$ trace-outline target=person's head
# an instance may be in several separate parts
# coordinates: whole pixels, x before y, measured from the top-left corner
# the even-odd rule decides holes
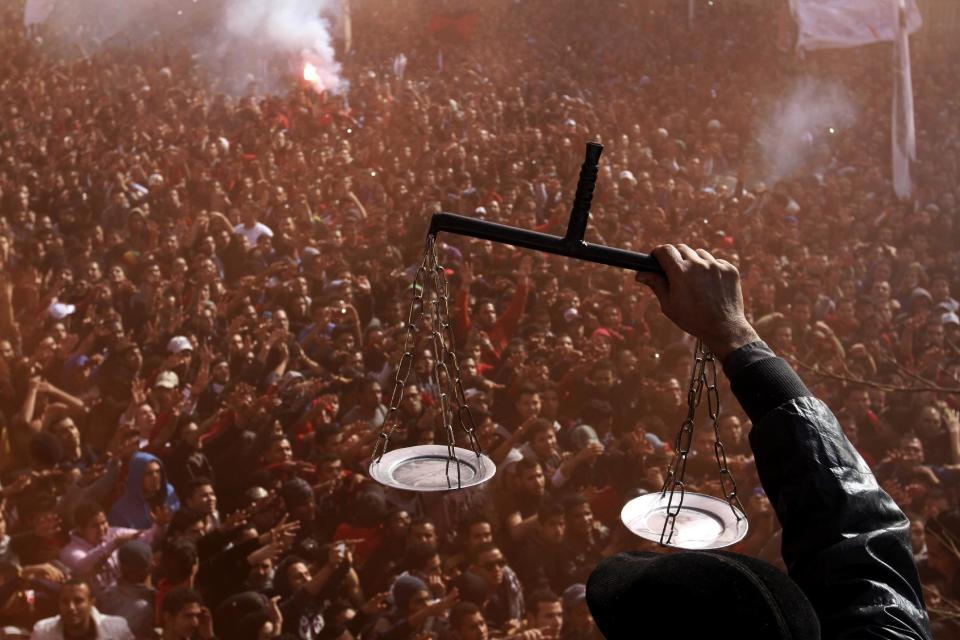
[[[248,576],[247,583],[250,588],[259,590],[263,589],[267,589],[271,587],[274,574],[274,561],[270,558],[262,558],[252,565]]]
[[[538,497],[544,494],[546,487],[546,480],[545,475],[541,466],[538,462],[528,458],[523,458],[516,463],[514,472],[518,491],[524,495]]]
[[[279,594],[284,597],[292,595],[311,582],[312,576],[306,560],[296,556],[287,556],[278,565],[275,574],[275,586]]]
[[[666,405],[672,407],[680,407],[684,402],[683,389],[678,379],[674,377],[669,377],[662,382],[660,391]]]
[[[82,539],[94,546],[100,545],[105,539],[108,533],[109,525],[103,507],[97,502],[90,501],[79,504],[73,512],[73,521],[76,532]]]
[[[516,409],[521,421],[538,416],[541,410],[541,402],[539,394],[535,387],[524,385],[519,391],[516,402]]]
[[[416,543],[408,548],[405,555],[403,564],[410,573],[426,581],[432,576],[442,576],[442,564],[436,546],[432,544]]]
[[[149,499],[159,493],[164,489],[164,481],[162,467],[160,462],[156,460],[152,460],[146,464],[142,480],[142,485],[143,495]]]
[[[532,593],[526,601],[528,624],[531,628],[539,629],[544,632],[546,636],[558,637],[563,623],[563,609],[560,597],[550,590],[537,590]]]
[[[607,392],[611,390],[617,381],[616,369],[613,363],[607,360],[603,360],[594,365],[591,375],[591,382],[595,388],[603,392]]]
[[[871,402],[868,390],[863,387],[853,387],[848,392],[846,398],[845,407],[854,419],[861,419],[871,410]]]
[[[206,515],[211,515],[216,512],[217,504],[217,498],[212,481],[208,478],[200,476],[191,479],[186,483],[185,500],[186,507]]]
[[[160,570],[169,584],[177,585],[186,583],[194,578],[199,568],[199,562],[196,544],[192,541],[184,538],[174,538],[164,544],[160,558]]]
[[[167,535],[173,538],[184,538],[195,542],[201,539],[208,531],[208,524],[207,513],[187,507],[176,510],[172,517],[167,530]]]
[[[249,201],[244,203],[241,209],[241,222],[248,227],[253,227],[257,222],[258,213],[257,210],[256,205]]]
[[[423,402],[419,387],[418,385],[411,383],[405,385],[402,392],[400,408],[405,414],[412,416],[419,416],[423,411]]]
[[[306,481],[300,478],[293,478],[282,485],[280,493],[286,508],[292,519],[298,520],[304,524],[313,522],[316,516],[316,500],[313,489]]]
[[[177,587],[167,593],[162,604],[161,613],[164,637],[179,640],[192,640],[200,627],[202,617],[209,614],[205,609],[202,597],[199,592],[187,587]]]
[[[317,470],[317,484],[332,483],[336,484],[341,478],[343,474],[343,465],[341,457],[337,454],[332,452],[319,453],[315,458],[315,467]]]
[[[469,554],[481,545],[493,542],[493,528],[490,520],[486,515],[478,514],[462,522],[460,530],[462,543],[464,551]]]
[[[911,465],[924,465],[925,452],[922,441],[914,433],[908,433],[901,436],[898,443],[902,458],[903,463]]]
[[[411,522],[408,532],[408,544],[419,544],[430,545],[436,547],[438,540],[436,528],[433,522],[425,518],[418,518]]]
[[[125,581],[132,584],[146,584],[150,577],[153,564],[153,554],[150,545],[141,540],[129,540],[121,545],[117,551],[117,557],[120,569],[121,578]]]
[[[428,606],[431,598],[430,590],[424,581],[410,574],[398,577],[391,589],[394,602],[399,612],[405,616],[409,616],[422,610]]]
[[[725,413],[719,418],[718,422],[722,436],[725,440],[728,436],[732,442],[740,442],[743,438],[743,424],[741,420],[736,414],[730,413]]]
[[[537,419],[528,427],[527,436],[528,441],[531,448],[539,460],[546,461],[557,454],[557,440],[556,433],[552,424],[548,421],[544,419]]]
[[[497,322],[498,317],[496,307],[493,301],[489,300],[481,300],[476,305],[474,313],[474,317],[481,328],[486,331],[493,329]]]
[[[562,595],[564,630],[571,630],[575,632],[589,632],[595,628],[594,621],[589,609],[586,599],[586,584],[576,583],[567,588]]]
[[[81,441],[80,431],[74,421],[70,416],[61,416],[53,421],[49,426],[49,431],[59,440],[62,449],[65,455],[71,454],[80,447]]]
[[[537,525],[543,539],[549,543],[558,544],[563,541],[566,527],[566,518],[563,506],[551,500],[545,500],[538,509],[537,516]]]
[[[267,443],[265,452],[263,455],[263,460],[266,465],[275,465],[290,462],[293,458],[293,451],[289,440],[283,435],[278,434],[270,437]]]
[[[78,578],[71,578],[61,585],[58,596],[58,608],[65,636],[76,637],[85,637],[89,634],[94,623],[93,616],[94,600],[91,588],[85,580]]]
[[[916,424],[916,428],[918,433],[926,437],[934,437],[940,434],[942,430],[942,419],[940,411],[935,405],[928,405],[921,408]]]
[[[567,531],[578,537],[585,537],[593,530],[594,519],[591,506],[588,499],[582,495],[571,495],[566,498],[563,503],[566,519]]]
[[[489,589],[494,590],[503,582],[506,563],[505,558],[499,547],[492,543],[487,543],[477,547],[470,556],[470,570],[482,578],[487,584]]]
[[[488,628],[481,609],[472,602],[463,601],[457,604],[451,610],[449,618],[450,627],[457,640],[488,640]]]
[[[382,389],[380,383],[375,380],[364,379],[360,385],[359,398],[360,404],[366,408],[370,409],[374,409],[382,404]]]

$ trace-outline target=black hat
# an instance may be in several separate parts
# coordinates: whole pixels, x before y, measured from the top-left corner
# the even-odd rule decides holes
[[[709,637],[715,640],[726,638],[762,638],[766,640],[819,640],[820,625],[812,605],[796,583],[770,564],[741,554],[719,551],[689,551],[669,554],[645,552],[626,552],[603,560],[594,570],[587,583],[587,602],[598,627],[607,640],[634,639],[641,635],[653,637],[661,633],[677,637]]]

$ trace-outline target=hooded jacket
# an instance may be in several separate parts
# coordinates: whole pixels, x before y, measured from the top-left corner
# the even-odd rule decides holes
[[[172,511],[176,511],[180,506],[178,498],[174,489],[167,479],[163,464],[158,458],[151,454],[143,452],[137,452],[130,458],[124,493],[120,499],[115,502],[107,518],[112,527],[126,527],[136,529],[148,529],[154,524],[151,515],[151,508],[143,494],[143,481],[147,465],[152,462],[160,463],[161,479],[161,490],[164,494],[163,503]]]

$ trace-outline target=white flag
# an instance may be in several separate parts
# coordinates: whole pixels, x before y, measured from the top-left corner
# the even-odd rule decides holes
[[[891,20],[891,7],[897,7],[899,0],[790,0],[793,14],[798,26],[798,48],[802,50],[855,47],[876,42],[895,41],[897,36],[897,23]],[[906,0],[906,33],[914,33],[922,24],[922,19],[915,0]]]
[[[904,0],[895,0],[893,11],[897,32],[893,48],[893,68],[894,80],[891,136],[892,148],[892,168],[893,184],[896,195],[901,199],[908,199],[912,192],[910,169],[911,161],[916,161],[916,150],[914,106],[907,20],[908,16]]]

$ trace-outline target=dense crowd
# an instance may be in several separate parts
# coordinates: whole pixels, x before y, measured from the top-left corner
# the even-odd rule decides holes
[[[419,494],[387,489],[367,473],[403,352],[413,276],[422,259],[429,214],[443,210],[561,235],[566,223],[585,139],[607,145],[587,239],[641,251],[670,240],[707,248],[741,268],[749,317],[763,337],[836,412],[848,436],[914,523],[914,548],[939,638],[952,638],[960,611],[960,327],[958,226],[960,179],[960,82],[948,48],[933,45],[914,52],[918,142],[913,199],[900,203],[889,186],[889,49],[820,53],[800,60],[777,49],[774,13],[722,2],[690,28],[673,10],[648,12],[644,3],[581,3],[565,0],[485,3],[473,34],[426,36],[427,15],[396,3],[358,3],[354,13],[354,52],[343,63],[349,91],[321,96],[291,74],[282,93],[233,97],[187,51],[166,40],[65,58],[52,54],[42,33],[25,31],[17,1],[0,2],[0,620],[2,637],[76,638],[204,638],[589,640],[599,638],[585,603],[585,580],[600,558],[628,549],[655,549],[618,523],[624,501],[660,489],[686,407],[693,344],[660,315],[654,296],[625,272],[443,234],[436,247],[450,283],[456,347],[480,443],[498,467],[486,485],[449,493]],[[861,103],[855,123],[835,131],[814,131],[794,174],[770,177],[757,125],[797,80],[813,75],[853,88]],[[718,426],[751,530],[735,550],[779,562],[779,526],[753,469],[746,421],[721,378],[722,412]],[[398,396],[400,421],[390,446],[444,442],[431,341],[421,326],[412,370]],[[712,423],[700,417],[686,474],[686,490],[721,494]]]

